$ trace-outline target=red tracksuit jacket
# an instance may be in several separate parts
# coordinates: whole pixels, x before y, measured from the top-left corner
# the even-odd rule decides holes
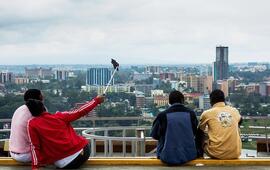
[[[30,119],[27,126],[29,139],[30,139],[31,147],[30,145],[32,156],[32,169],[37,168],[41,165],[51,164],[58,160],[62,159],[73,154],[77,152],[86,146],[88,142],[85,138],[77,135],[70,123],[74,121],[87,114],[99,104],[102,103],[96,98],[85,104],[78,109],[72,111],[66,112],[56,112],[55,114],[51,114],[47,112],[43,112],[40,116]]]

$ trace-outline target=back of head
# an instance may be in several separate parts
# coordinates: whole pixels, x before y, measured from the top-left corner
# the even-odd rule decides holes
[[[24,101],[26,101],[30,99],[43,100],[43,97],[41,91],[37,89],[29,89],[25,92],[24,97]]]
[[[174,90],[176,91],[172,91],[169,95],[169,104],[171,104],[171,105],[176,103],[180,103],[183,104],[184,102],[184,96],[181,92]]]
[[[217,103],[220,102],[225,102],[225,96],[222,90],[217,89],[213,91],[212,91],[210,95],[210,102],[212,106]]]
[[[30,99],[26,101],[26,105],[28,108],[32,115],[33,116],[35,117],[38,116],[45,111],[45,108],[43,103],[39,100],[34,99]]]

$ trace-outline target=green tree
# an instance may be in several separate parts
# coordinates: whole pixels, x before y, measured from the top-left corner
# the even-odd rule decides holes
[[[12,94],[8,94],[3,97],[0,97],[0,117],[1,119],[6,118],[11,118],[14,112],[17,108],[23,104],[24,104],[24,101],[22,96]]]
[[[155,89],[159,89],[162,90],[166,93],[170,93],[172,91],[171,87],[171,83],[169,82],[163,82],[162,80],[161,84]]]

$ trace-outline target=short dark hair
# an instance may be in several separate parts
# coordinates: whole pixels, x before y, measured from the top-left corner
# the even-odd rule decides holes
[[[34,99],[30,99],[26,101],[26,105],[28,108],[32,115],[32,116],[36,117],[38,116],[46,110],[42,101]]]
[[[36,89],[28,89],[24,94],[24,101],[26,101],[30,99],[42,100],[43,98],[42,99],[42,94],[40,90]]]
[[[176,90],[174,91],[172,91],[169,95],[169,104],[171,104],[171,105],[175,103],[182,103],[183,105],[184,101],[184,95],[180,92]]]
[[[225,96],[222,90],[216,89],[217,90],[213,90],[210,95],[210,102],[212,106],[217,103],[220,102],[225,102]]]

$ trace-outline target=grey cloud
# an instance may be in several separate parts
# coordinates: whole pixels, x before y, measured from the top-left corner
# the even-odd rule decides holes
[[[266,0],[255,1],[233,0],[224,1],[208,0],[172,0],[168,1],[158,0],[138,0],[134,1],[120,0],[90,0],[50,0],[30,1],[16,0],[12,1],[0,1],[0,59],[6,63],[23,64],[28,62],[39,63],[86,63],[93,64],[106,62],[109,56],[116,56],[124,63],[134,63],[138,64],[149,63],[211,63],[214,59],[216,45],[229,45],[230,61],[235,62],[260,61],[268,61],[270,57],[268,47],[270,35],[270,24],[268,20],[270,13],[268,9],[270,2]]]

